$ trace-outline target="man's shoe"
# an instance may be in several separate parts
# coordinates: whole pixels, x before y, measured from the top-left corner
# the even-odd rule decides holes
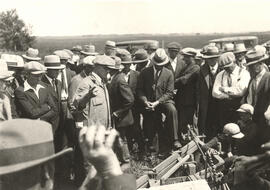
[[[177,139],[174,143],[174,147],[175,149],[179,149],[183,146],[181,144]]]

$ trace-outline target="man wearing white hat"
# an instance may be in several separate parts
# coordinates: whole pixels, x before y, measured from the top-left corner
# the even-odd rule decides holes
[[[239,141],[236,144],[238,155],[242,155],[249,156],[259,154],[260,146],[257,139],[261,137],[258,136],[258,127],[254,121],[253,122],[252,118],[254,111],[254,109],[252,105],[248,104],[242,104],[238,110],[237,108],[238,116],[239,114],[239,119],[237,122],[241,130],[241,131],[245,136]]]
[[[41,59],[42,58],[38,57],[39,52],[38,49],[30,48],[26,51],[26,53],[21,56],[23,57],[25,62],[34,61],[40,61]]]
[[[251,74],[252,78],[249,84],[248,90],[244,99],[244,102],[249,104],[254,107],[254,113],[253,118],[254,122],[258,125],[258,130],[260,137],[258,140],[261,144],[264,143],[270,139],[270,129],[266,122],[264,114],[266,111],[270,103],[270,95],[269,97],[270,89],[270,73],[265,70],[264,66],[264,62],[268,57],[265,53],[263,47],[258,47],[255,49],[250,51],[246,53],[247,66]]]
[[[212,91],[214,83],[217,73],[221,70],[218,64],[218,59],[220,55],[219,49],[215,46],[207,45],[202,50],[203,58],[205,62],[200,68],[199,77],[197,81],[197,110],[196,114],[198,115],[198,122],[199,134],[206,134],[206,140],[210,140],[212,138],[217,135],[217,128],[218,116],[216,111],[217,109],[217,100],[212,95]]]
[[[51,96],[50,91],[42,85],[41,80],[43,74],[46,73],[46,67],[38,62],[34,61],[29,61],[31,62],[26,63],[24,68],[27,73],[27,79],[24,83],[24,85],[17,88],[14,93],[15,95],[16,108],[21,118],[38,119],[46,121],[52,124],[54,131],[56,128],[56,117],[58,114],[58,110],[57,106],[53,100]]]
[[[113,41],[108,40],[107,42],[106,40],[105,47],[105,53],[104,51],[105,55],[110,56],[115,56],[116,54],[116,43]]]
[[[175,107],[173,99],[174,83],[173,73],[168,69],[163,66],[169,62],[169,58],[166,53],[164,49],[159,48],[155,53],[152,59],[153,66],[145,68],[140,74],[138,82],[137,92],[139,99],[144,105],[144,111],[143,115],[144,119],[144,125],[143,127],[145,135],[149,140],[150,144],[149,148],[151,148],[155,134],[158,131],[160,139],[167,141],[168,146],[164,152],[166,155],[166,152],[173,148],[179,148],[182,146],[178,140],[178,120],[177,111]],[[161,123],[161,113],[166,114],[166,120],[165,124],[166,132],[162,132]]]
[[[248,71],[239,67],[236,63],[235,55],[231,52],[228,52],[221,55],[219,59],[219,63],[224,69],[223,71],[219,72],[216,78],[214,83],[212,95],[219,100],[219,118],[220,122],[219,127],[223,126],[227,123],[232,122],[236,122],[236,117],[235,110],[240,106],[240,102],[247,90],[250,79],[250,75]]]

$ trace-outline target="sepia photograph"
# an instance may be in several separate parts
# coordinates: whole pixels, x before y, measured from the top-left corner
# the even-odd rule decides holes
[[[270,0],[2,0],[0,8],[0,190],[256,190],[270,190]]]

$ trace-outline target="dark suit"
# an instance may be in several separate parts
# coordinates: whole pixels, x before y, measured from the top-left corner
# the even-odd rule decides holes
[[[217,112],[218,104],[218,100],[212,97],[212,90],[214,83],[215,78],[220,69],[218,67],[216,74],[213,76],[210,71],[210,69],[207,63],[205,63],[201,68],[199,74],[197,82],[197,103],[199,107],[198,114],[198,124],[199,132],[205,134],[208,140],[217,135],[218,115],[218,110]]]
[[[187,133],[187,125],[189,124],[193,125],[193,119],[194,113],[196,109],[196,86],[200,69],[200,67],[194,63],[195,64],[191,64],[186,67],[175,81],[175,88],[177,89],[177,93],[175,99],[176,103],[176,107],[178,111],[179,128],[179,132]]]
[[[108,89],[110,98],[110,102],[112,113],[114,113],[118,116],[115,118],[114,116],[112,117],[114,121],[116,129],[119,131],[121,139],[123,140],[122,148],[118,150],[118,154],[120,161],[124,161],[124,162],[128,161],[129,157],[130,157],[128,148],[126,135],[127,131],[128,130],[129,130],[134,121],[131,109],[133,105],[134,101],[134,97],[130,88],[128,84],[125,80],[124,75],[123,73],[117,72],[113,77],[112,82],[108,85]]]
[[[179,78],[180,77],[182,72],[186,66],[186,65],[181,56],[179,54],[177,57],[177,62],[176,66],[175,71],[174,71],[172,66],[170,62],[169,63],[165,65],[165,67],[172,71],[173,75],[174,73],[174,78],[175,80]]]
[[[159,104],[154,111],[150,111],[144,110],[143,115],[144,119],[144,123],[143,127],[145,135],[149,140],[151,144],[157,130],[162,129],[161,124],[161,113],[164,113],[166,116],[166,123],[165,121],[166,132],[170,134],[166,135],[160,130],[159,131],[159,138],[165,138],[172,145],[172,140],[178,140],[178,133],[177,135],[178,127],[178,123],[177,112],[173,101],[174,79],[172,72],[168,68],[163,67],[158,77],[157,81],[154,80],[154,70],[153,66],[144,69],[140,74],[138,82],[137,93],[140,101],[144,103],[144,102],[148,101],[150,102],[159,101]]]
[[[16,108],[20,114],[20,118],[39,119],[46,121],[52,124],[53,129],[54,133],[57,127],[56,121],[56,117],[58,114],[58,109],[53,100],[51,96],[50,91],[46,88],[40,88],[39,93],[39,98],[38,98],[33,90],[30,90],[24,91],[24,86],[20,86],[14,91]],[[39,83],[43,86],[46,86],[42,83]]]
[[[264,114],[268,107],[270,103],[270,72],[266,72],[261,79],[258,86],[256,91],[257,95],[257,99],[256,104],[254,107],[253,121],[258,125],[258,128],[259,140],[261,144],[266,142],[269,141],[270,137],[270,130],[269,126],[267,126],[266,120]],[[247,95],[246,93],[245,100],[248,95],[248,91],[249,92],[247,89]],[[251,79],[250,83],[250,85],[252,81]]]

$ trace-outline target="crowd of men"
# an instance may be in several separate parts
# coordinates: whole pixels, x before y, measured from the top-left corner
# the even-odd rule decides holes
[[[176,42],[168,43],[165,50],[155,43],[146,46],[131,53],[125,49],[118,49],[114,41],[107,41],[104,50],[104,54],[96,53],[94,45],[76,46],[70,49],[57,50],[41,59],[38,55],[38,49],[29,48],[22,57],[17,55],[1,54],[0,71],[1,104],[0,117],[2,121],[18,118],[25,118],[49,122],[52,126],[55,151],[60,152],[67,147],[75,147],[74,154],[58,159],[55,166],[55,185],[74,177],[77,187],[81,186],[92,166],[83,156],[78,140],[80,130],[85,126],[100,125],[105,126],[106,130],[113,128],[119,132],[119,146],[114,150],[122,166],[130,161],[130,154],[135,152],[139,159],[145,159],[150,152],[158,151],[161,157],[169,155],[172,150],[179,149],[190,138],[188,125],[196,129],[198,134],[204,136],[206,143],[214,138],[220,140],[229,135],[236,140],[229,143],[231,149],[226,152],[229,158],[232,154],[249,156],[262,153],[260,146],[270,140],[270,73],[267,65],[268,57],[268,52],[265,47],[258,45],[248,51],[243,44],[228,44],[222,51],[213,45],[207,45],[200,51],[193,48],[182,48],[180,44]],[[159,142],[157,148],[156,138]]]

